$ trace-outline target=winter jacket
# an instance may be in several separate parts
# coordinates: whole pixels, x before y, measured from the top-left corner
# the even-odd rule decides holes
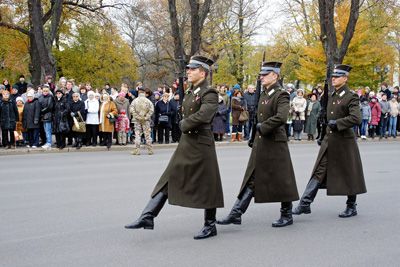
[[[92,100],[88,99],[85,102],[85,107],[87,111],[86,114],[86,124],[93,125],[98,125],[99,123],[99,102],[97,99],[93,98]]]
[[[100,105],[99,114],[99,120],[100,118],[99,125],[99,131],[102,132],[113,132],[114,130],[114,123],[111,123],[109,119],[109,118],[106,117],[110,114],[111,117],[117,117],[118,113],[117,114],[117,109],[115,105],[112,101],[106,101],[108,102],[104,102]]]
[[[23,124],[22,120],[23,114],[24,104],[22,104],[18,106],[17,107],[19,115],[19,121],[16,122],[16,127],[15,129],[16,131],[27,132],[27,129],[23,128]]]
[[[400,107],[399,103],[395,100],[395,101],[390,100],[392,101],[389,101],[390,107],[390,117],[397,117],[399,115]]]
[[[371,108],[369,104],[368,103],[364,105],[365,104],[361,103],[361,115],[363,120],[367,120],[370,121],[371,119]]]
[[[78,110],[81,115],[84,122],[86,119],[85,104],[83,101],[79,100],[78,101],[74,101],[70,103],[70,113],[75,113],[74,116],[79,122],[80,120],[80,118],[78,112]],[[72,116],[71,117],[72,119]]]
[[[368,103],[371,109],[371,120],[369,124],[370,125],[378,125],[378,124],[380,120],[381,114],[381,109],[380,104],[376,102],[377,103],[372,103],[372,101]]]
[[[34,98],[32,102],[27,101],[24,105],[23,115],[22,119],[23,123],[23,128],[30,129],[39,129],[40,127],[39,121],[40,119],[40,104],[38,100],[39,99]]]
[[[241,112],[246,109],[246,100],[242,99],[244,98],[233,97],[232,100],[232,125],[238,125],[236,126],[245,125],[246,121],[239,121],[239,117]]]
[[[113,101],[117,108],[119,114],[122,109],[124,109],[126,113],[126,117],[130,120],[131,119],[130,104],[128,99],[124,98],[123,101],[120,101],[119,97],[118,97]]]
[[[68,118],[70,115],[70,105],[65,96],[63,96],[59,99],[55,98],[52,126],[52,133],[68,133],[70,130],[70,126],[68,122]]]
[[[50,94],[46,94],[48,95],[41,95],[39,98],[40,107],[41,111],[41,121],[44,122],[51,122],[52,120],[52,113],[54,105],[54,99],[52,95]]]
[[[168,117],[168,121],[167,125],[163,125],[165,126],[172,127],[172,117],[175,113],[175,110],[171,103],[169,101],[166,103],[162,100],[158,102],[157,102],[155,110],[156,115],[155,120],[155,124],[157,125],[159,121],[159,117],[162,115],[167,115]]]
[[[115,123],[115,128],[117,132],[122,131],[128,133],[128,132],[130,128],[130,124],[129,119],[125,116],[126,117],[122,117],[118,116],[118,120]]]
[[[218,95],[222,96],[224,104],[225,104],[228,110],[230,110],[231,104],[230,100],[230,96],[226,93],[221,93]]]
[[[24,81],[23,83],[19,82],[16,84],[18,87],[18,93],[21,95],[25,93],[26,93],[28,83],[27,83]]]
[[[18,110],[16,104],[13,100],[9,99],[6,101],[2,99],[1,101],[0,99],[0,119],[1,129],[7,129],[14,130],[16,126],[16,121],[19,121],[19,117]]]
[[[170,102],[176,112],[175,113],[173,117],[172,115],[172,124],[178,124],[180,119],[181,118],[183,118],[180,115],[179,104],[179,100],[176,100],[174,97]]]
[[[216,133],[225,133],[226,129],[226,118],[227,110],[226,106],[222,100],[218,105],[218,109],[214,118],[213,127],[213,132]]]
[[[381,108],[381,111],[382,115],[387,114],[385,113],[390,113],[390,105],[388,101],[381,100],[379,103]]]
[[[254,110],[256,104],[255,101],[255,93],[254,91],[251,95],[249,92],[247,92],[244,94],[244,98],[246,101],[248,110],[251,111],[249,110]]]
[[[305,111],[307,104],[307,102],[305,98],[301,96],[302,97],[298,96],[294,98],[292,102],[292,110],[291,108],[292,114],[292,120],[296,120],[297,119],[297,115],[296,112],[299,112],[300,120],[305,120]]]

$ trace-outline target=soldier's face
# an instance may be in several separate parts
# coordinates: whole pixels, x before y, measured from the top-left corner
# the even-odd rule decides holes
[[[273,72],[268,73],[270,74],[265,75],[261,75],[261,79],[262,85],[268,87],[275,83],[277,79],[277,75]]]
[[[189,68],[187,72],[188,76],[188,81],[191,83],[196,84],[202,80],[205,76],[205,72],[200,71],[200,68],[194,68],[196,69],[190,68]]]
[[[341,76],[337,77],[333,76],[332,79],[332,85],[337,89],[341,88],[346,82],[347,81],[347,77],[345,76]]]

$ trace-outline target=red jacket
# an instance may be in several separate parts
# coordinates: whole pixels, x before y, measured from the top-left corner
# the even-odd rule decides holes
[[[381,108],[379,103],[378,102],[374,103],[370,102],[369,103],[371,110],[371,120],[369,124],[370,125],[378,125],[380,119],[381,113]]]

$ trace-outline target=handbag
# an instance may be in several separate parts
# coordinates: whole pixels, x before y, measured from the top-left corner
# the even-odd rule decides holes
[[[239,116],[238,120],[241,122],[249,120],[249,112],[247,110],[247,100],[245,104],[246,106],[246,107],[244,111],[241,111],[240,115]]]
[[[79,111],[78,112],[78,116],[79,114],[80,121],[78,121],[74,116],[73,118],[74,124],[72,128],[72,131],[76,132],[85,133],[86,131],[86,126],[85,122],[82,117]]]
[[[169,120],[169,119],[168,115],[160,115],[159,118],[158,123],[162,125],[164,125],[168,124]],[[167,114],[168,112],[169,104],[168,102],[167,109]]]
[[[25,140],[24,139],[24,138],[22,134],[22,131],[14,131],[14,137],[15,141]]]
[[[296,119],[292,121],[293,132],[294,131],[302,131],[303,127],[303,124],[299,117],[296,118]]]
[[[116,122],[118,118],[114,116],[115,117],[109,118],[110,123],[115,123]],[[111,105],[111,104],[110,100],[109,103],[110,103],[109,106],[107,114],[109,114]]]

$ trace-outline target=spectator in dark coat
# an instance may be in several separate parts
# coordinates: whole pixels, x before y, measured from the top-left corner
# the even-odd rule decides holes
[[[255,109],[255,104],[256,106],[255,99],[255,89],[254,85],[250,84],[248,87],[248,91],[244,94],[244,98],[246,101],[247,105],[247,109],[249,113],[249,120],[246,121],[245,126],[244,134],[245,134],[244,138],[245,140],[249,138],[250,132],[250,131],[252,128],[253,121]]]
[[[172,117],[172,124],[171,129],[172,143],[179,142],[180,138],[182,133],[179,127],[179,122],[181,119],[179,104],[179,90],[177,90],[174,95],[174,98],[170,100],[170,102],[176,112],[175,113]]]
[[[25,82],[25,78],[24,75],[20,75],[20,83],[19,81],[16,85],[18,86],[18,92],[20,95],[24,94],[27,90],[27,85],[29,85]]]
[[[80,94],[78,93],[74,93],[73,96],[73,100],[70,104],[70,117],[75,118],[79,121],[86,121],[85,104],[84,102],[80,100]],[[85,133],[72,131],[73,137],[75,138],[75,142],[73,146],[79,149],[82,147],[82,141]]]
[[[2,133],[2,137],[3,145],[6,149],[15,148],[14,131],[16,127],[16,121],[19,121],[19,116],[18,109],[16,105],[16,102],[10,99],[10,94],[8,91],[4,90],[2,94],[3,96],[2,100],[0,100],[0,121]]]
[[[175,113],[174,106],[173,108],[172,104],[168,101],[169,95],[168,93],[164,93],[162,97],[162,100],[157,103],[156,106],[155,110],[156,110],[155,122],[158,126],[158,134],[159,144],[163,144],[163,134],[165,137],[165,143],[169,145],[169,132],[171,128],[172,124],[172,117]],[[162,116],[167,116],[168,120],[167,122],[161,121],[160,120],[161,115]]]
[[[15,85],[14,85],[11,90],[11,92],[10,99],[14,101],[15,102],[16,102],[16,98],[20,96],[21,96],[18,91],[18,87]]]
[[[5,90],[9,91],[10,93],[11,91],[11,86],[8,79],[3,79],[3,83],[1,83],[5,86]]]
[[[58,89],[60,90],[56,90],[55,102],[54,106],[52,131],[56,136],[57,148],[61,149],[65,148],[66,144],[66,134],[70,131],[70,127],[68,121],[68,117],[70,117],[70,105],[66,98],[63,94],[62,90]]]
[[[43,93],[39,98],[40,107],[41,111],[41,123],[43,124],[43,128],[45,133],[45,137],[42,137],[42,141],[46,140],[46,143],[41,147],[46,149],[51,148],[52,142],[52,133],[51,128],[52,114],[54,103],[54,99],[48,86],[44,86]]]
[[[40,117],[40,104],[37,98],[34,97],[34,92],[30,90],[27,94],[28,101],[24,104],[23,117],[23,128],[27,129],[28,133],[29,144],[26,146],[29,148],[37,148],[39,144],[39,133],[40,127],[39,123]]]
[[[213,130],[215,141],[222,141],[223,135],[225,133],[226,129],[226,120],[227,108],[223,100],[223,96],[219,96],[219,100],[218,109],[214,118],[213,126]]]
[[[85,85],[82,85],[80,88],[80,98],[82,102],[85,102],[88,98]]]
[[[384,92],[382,93],[386,94],[388,100],[389,99],[391,98],[391,92],[388,87],[388,84],[385,82],[384,81],[381,85],[381,89],[380,92]]]

